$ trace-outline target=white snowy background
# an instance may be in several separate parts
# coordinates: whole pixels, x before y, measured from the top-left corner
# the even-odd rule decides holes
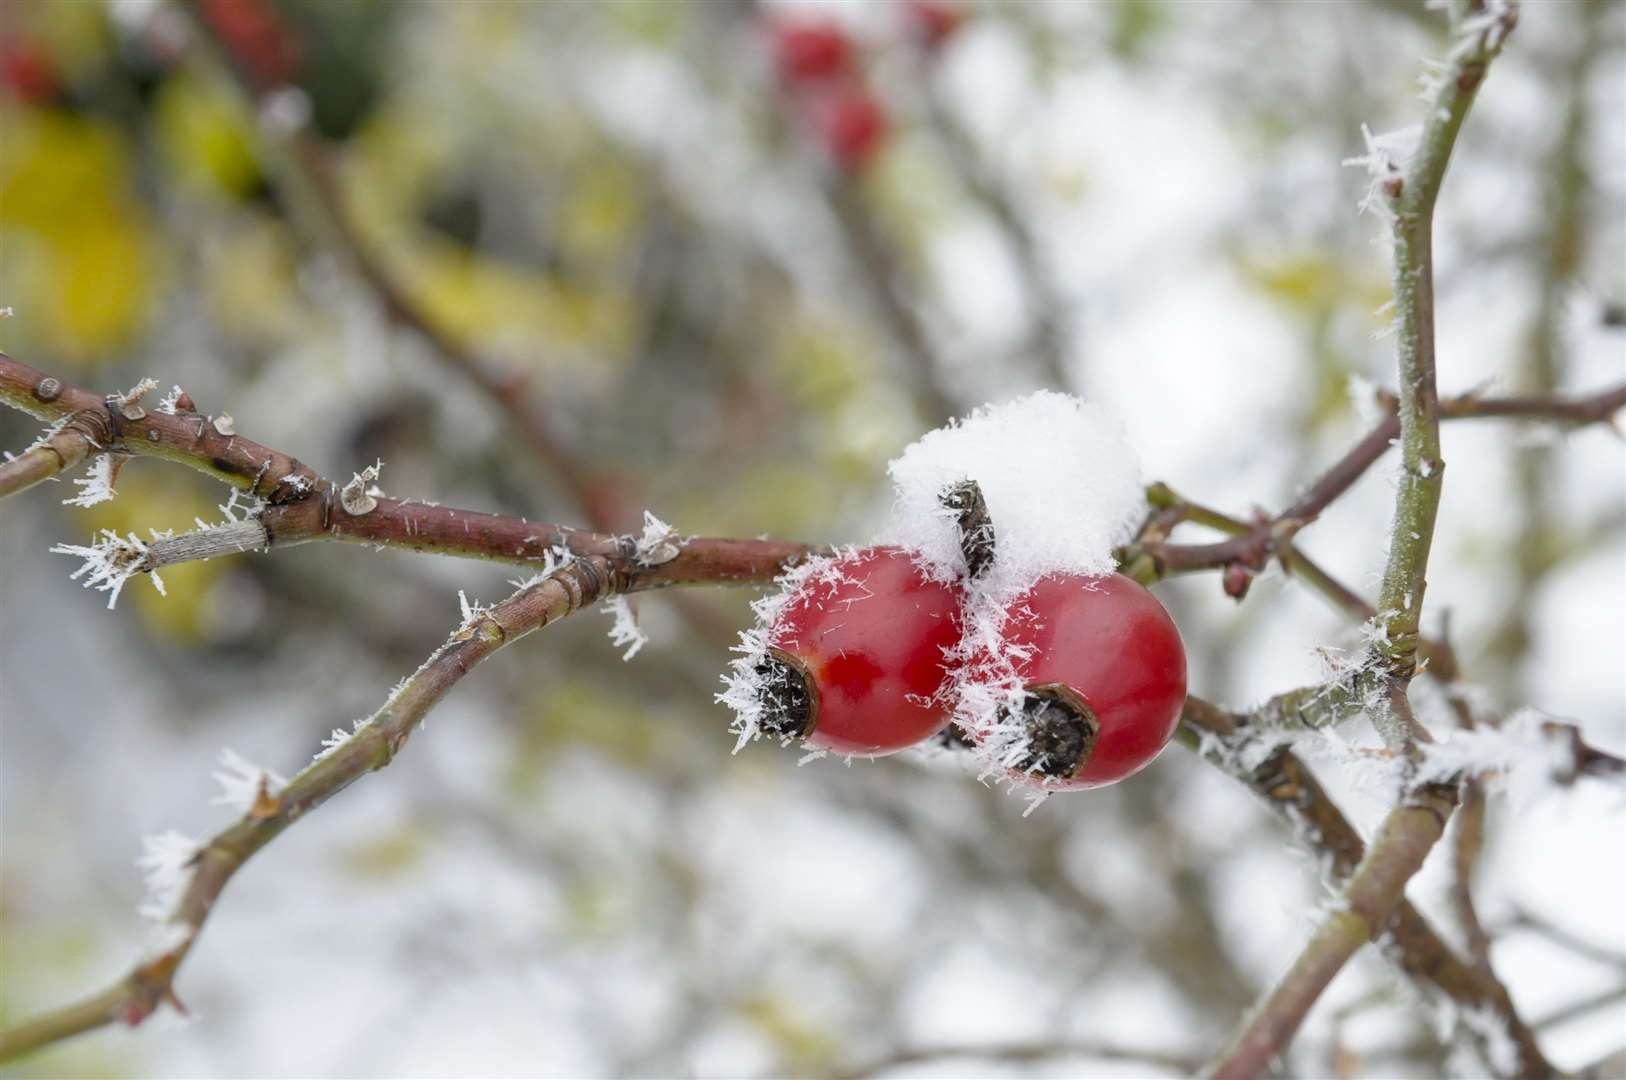
[[[649,645],[623,666],[602,615],[583,613],[497,656],[451,695],[401,757],[289,830],[233,879],[176,984],[193,1015],[98,1032],[7,1069],[15,1076],[824,1075],[911,1047],[1104,1042],[1204,1058],[1302,947],[1329,896],[1315,863],[1246,792],[1176,747],[1128,784],[1026,806],[936,761],[814,762],[761,742],[733,757],[727,712],[711,700],[728,658],[653,596],[636,602]],[[1350,375],[1392,386],[1392,343],[1378,335],[1387,279],[1381,221],[1359,214],[1361,133],[1415,123],[1422,59],[1442,53],[1441,16],[1402,4],[1130,3],[998,7],[968,21],[929,70],[898,39],[896,7],[815,5],[853,29],[898,127],[865,191],[909,243],[947,387],[966,406],[1008,399],[1039,384],[1019,355],[1032,327],[1012,254],[992,220],[945,179],[941,151],[918,125],[925,93],[941,95],[1027,218],[1064,304],[1068,390],[1117,411],[1149,477],[1229,512],[1279,508],[1365,431],[1345,392]],[[814,184],[808,155],[768,132],[774,82],[753,24],[705,7],[413,6],[395,22],[386,54],[393,138],[467,147],[526,196],[532,149],[499,141],[532,121],[617,150],[684,222],[705,311],[751,326],[742,302],[773,302],[827,351],[696,364],[682,351],[601,367],[588,348],[554,350],[542,380],[568,437],[639,484],[646,504],[680,531],[863,541],[888,515],[887,461],[923,432]],[[231,562],[193,599],[202,631],[170,634],[137,580],[111,613],[48,548],[91,531],[67,484],[38,488],[0,508],[0,1006],[11,1021],[110,983],[142,945],[142,838],[172,830],[203,838],[231,820],[212,778],[222,748],[290,776],[333,729],[367,713],[459,620],[458,594],[497,600],[509,571],[321,543]],[[424,433],[381,450],[389,493],[548,519],[558,504],[538,469],[498,467],[504,423],[329,259],[304,251],[286,289],[303,320],[244,342],[201,297],[212,246],[234,230],[163,189],[145,193],[179,251],[148,335],[110,364],[73,377],[111,391],[150,374],[333,477],[374,460],[361,418],[405,412]],[[1626,377],[1626,336],[1599,315],[1626,295],[1623,19],[1619,4],[1587,22],[1578,3],[1530,3],[1476,105],[1446,183],[1437,233],[1441,390],[1528,389],[1560,145],[1576,58],[1588,52],[1584,261],[1556,299],[1560,390],[1586,391]],[[1498,700],[1572,719],[1598,747],[1626,753],[1626,460],[1618,434],[1473,421],[1445,428],[1446,477],[1424,625],[1447,610],[1466,672]],[[1529,1020],[1626,985],[1626,793],[1590,780],[1494,803],[1476,897],[1493,930],[1525,910],[1610,954],[1589,958],[1525,927],[1498,933],[1493,961]],[[1158,586],[1188,641],[1193,692],[1240,707],[1323,676],[1322,649],[1355,647],[1355,627],[1275,569],[1237,606],[1208,574]],[[1436,1018],[1371,948],[1340,975],[1307,1020],[1288,1064],[1294,1074],[1427,1075],[1437,1059],[1395,1056]],[[1369,595],[1383,561],[1394,461],[1387,458],[1299,538],[1308,554]],[[1016,1063],[968,1055],[899,1066],[890,1075],[1146,1076],[1149,1065],[1073,1055]],[[1626,996],[1540,1032],[1552,1061],[1575,1068],[1626,1046]],[[1386,788],[1341,761],[1318,773],[1363,830],[1383,814]],[[1547,540],[1591,537],[1521,593],[1514,546],[1533,527]],[[193,482],[172,466],[136,461],[114,507]],[[1450,931],[1445,844],[1408,894]],[[783,413],[740,417],[715,389],[754,378]],[[1530,646],[1512,662],[1487,651],[1516,600]],[[1539,449],[1544,510],[1533,526],[1516,463]],[[23,308],[0,346],[45,368]],[[15,246],[0,267],[8,291],[31,267]],[[719,609],[737,627],[749,619],[741,592]],[[25,445],[31,429],[5,416],[6,447]],[[741,281],[740,265],[772,266],[772,283]],[[658,40],[637,27],[645,18],[678,26]]]

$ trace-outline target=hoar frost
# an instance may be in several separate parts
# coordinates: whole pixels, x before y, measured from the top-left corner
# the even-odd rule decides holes
[[[113,609],[126,581],[139,573],[147,573],[159,594],[164,596],[165,588],[157,570],[149,568],[150,547],[132,533],[124,537],[111,530],[104,529],[90,546],[58,544],[48,550],[52,553],[76,556],[83,560],[82,565],[69,576],[71,580],[85,579],[82,586],[109,593],[108,608]],[[173,534],[152,530],[154,539],[165,539]]]
[[[820,589],[831,590],[844,581],[843,558],[854,553],[850,548],[844,555],[814,558],[798,565],[776,579],[777,591],[761,597],[751,604],[757,619],[756,625],[742,632],[740,642],[731,650],[739,654],[723,677],[726,689],[715,698],[735,712],[735,720],[730,729],[737,735],[736,753],[750,742],[764,734],[765,698],[782,689],[776,681],[784,677],[779,669],[765,666],[770,645],[769,630],[792,598],[809,592],[815,597]]]
[[[218,760],[221,768],[211,775],[221,787],[221,794],[210,801],[214,805],[226,805],[241,813],[248,813],[255,803],[263,781],[268,794],[274,794],[287,785],[287,779],[274,772],[252,764],[229,748],[221,750]]]
[[[114,499],[116,494],[113,486],[114,476],[114,457],[106,452],[96,455],[82,477],[74,478],[71,482],[81,490],[78,495],[62,500],[64,505],[86,508]]]
[[[627,597],[618,595],[611,598],[602,605],[601,610],[612,616],[614,621],[608,633],[613,645],[624,648],[622,661],[630,661],[650,639],[642,629]]]
[[[201,849],[196,841],[173,830],[144,838],[143,850],[136,863],[143,873],[146,887],[146,896],[139,910],[142,915],[159,923],[170,921],[185,888],[190,865]]]

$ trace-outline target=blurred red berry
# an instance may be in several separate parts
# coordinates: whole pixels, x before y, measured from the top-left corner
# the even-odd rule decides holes
[[[1026,652],[1018,667],[1029,696],[1019,715],[1003,714],[999,729],[1016,722],[1025,728],[1024,758],[1013,763],[1012,776],[1027,784],[1047,790],[1096,788],[1121,780],[1149,764],[1173,737],[1186,697],[1186,662],[1182,640],[1171,618],[1152,594],[1128,577],[1116,574],[1096,579],[1067,574],[1046,577],[1011,604],[1005,632],[1007,644]],[[990,737],[991,728],[969,733],[979,743]]]
[[[55,97],[60,85],[55,66],[46,50],[36,41],[22,37],[7,37],[0,40],[0,83],[22,100],[31,103],[44,103]]]
[[[946,725],[949,711],[941,698],[945,680],[944,651],[958,643],[960,600],[955,587],[926,579],[910,554],[894,547],[862,550],[835,563],[836,574],[816,573],[797,588],[768,629],[769,656],[758,666],[759,696],[766,715],[764,733],[803,737],[807,746],[847,754],[874,756],[898,751],[932,737]]]
[[[283,85],[294,77],[298,68],[298,43],[275,11],[263,0],[198,0],[198,12],[238,64],[242,65],[258,86],[268,88]]]
[[[850,174],[857,174],[867,168],[884,142],[889,129],[888,118],[882,106],[866,88],[858,85],[848,85],[838,88],[820,104],[817,114],[821,137],[826,149],[842,170]]]
[[[957,5],[940,0],[907,0],[905,7],[911,28],[930,49],[940,47],[958,28],[965,20],[966,12]]]
[[[831,22],[802,22],[787,21],[778,24],[773,30],[776,59],[781,78],[792,84],[814,82],[830,78],[846,71],[852,61],[853,47],[851,39],[843,29]]]

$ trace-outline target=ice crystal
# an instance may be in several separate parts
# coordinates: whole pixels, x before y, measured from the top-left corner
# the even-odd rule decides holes
[[[113,486],[114,472],[114,456],[108,453],[102,453],[95,456],[82,477],[73,478],[72,483],[81,490],[78,494],[62,501],[64,505],[86,508],[112,500],[116,494]]]
[[[229,748],[224,748],[219,755],[220,770],[211,774],[221,787],[221,793],[211,800],[211,805],[226,805],[241,813],[247,813],[254,805],[263,780],[268,793],[273,794],[287,784],[287,779],[272,771],[252,764]]]
[[[137,574],[146,572],[160,595],[166,594],[163,582],[157,571],[150,566],[150,547],[132,533],[122,538],[114,530],[103,529],[90,546],[58,544],[48,550],[53,553],[75,556],[83,560],[82,565],[69,576],[72,581],[84,577],[83,586],[109,593],[108,608],[113,609],[126,581]],[[152,531],[154,539],[167,538],[170,534]]]
[[[144,875],[146,895],[139,909],[141,915],[158,922],[169,922],[185,889],[191,864],[202,848],[195,840],[173,830],[144,838],[142,853],[135,862]]]
[[[642,629],[627,597],[618,595],[606,601],[602,606],[602,611],[613,616],[613,623],[608,633],[613,645],[624,648],[621,660],[630,661],[650,639]]]
[[[178,385],[173,385],[171,390],[163,396],[156,407],[158,412],[169,415],[176,415],[178,403],[185,391]]]
[[[670,526],[652,513],[646,510],[644,516],[644,529],[636,542],[635,557],[640,565],[649,566],[660,565],[670,561],[679,554],[678,536]]]

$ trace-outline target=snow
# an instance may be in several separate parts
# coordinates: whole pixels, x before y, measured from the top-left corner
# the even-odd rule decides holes
[[[915,551],[934,578],[950,582],[966,571],[955,516],[939,502],[948,486],[969,479],[980,485],[996,531],[995,558],[982,583],[988,593],[1010,599],[1048,573],[1105,574],[1114,571],[1113,548],[1130,539],[1144,505],[1140,466],[1119,418],[1108,407],[1052,391],[1042,391],[1002,404],[981,407],[962,420],[929,433],[905,449],[888,467],[896,492],[891,520],[878,539]]]
[[[1516,710],[1498,726],[1483,725],[1477,728],[1436,731],[1436,743],[1423,746],[1423,762],[1418,772],[1418,780],[1448,782],[1466,774],[1486,777],[1490,791],[1505,793],[1515,809],[1521,809],[1559,783],[1572,781],[1577,765],[1571,744],[1562,731],[1548,727],[1554,719],[1533,708]]]

